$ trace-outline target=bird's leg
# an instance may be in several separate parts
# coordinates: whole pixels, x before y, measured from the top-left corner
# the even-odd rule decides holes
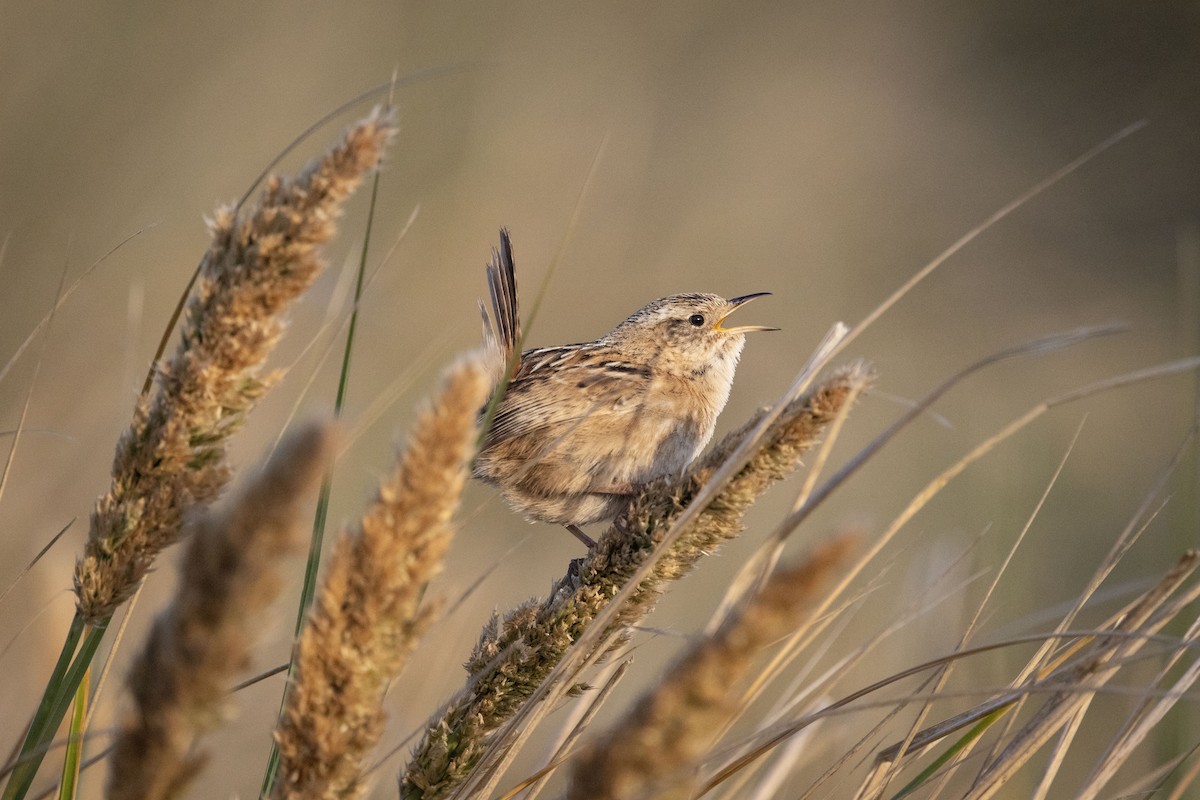
[[[611,483],[601,487],[589,487],[587,492],[591,494],[619,496],[631,496],[639,490],[640,486],[629,483]],[[567,524],[563,526],[578,539],[590,550],[595,547],[596,542],[583,531],[577,524]]]
[[[568,524],[564,526],[590,550],[595,547],[596,542],[590,537],[578,526],[574,524]]]

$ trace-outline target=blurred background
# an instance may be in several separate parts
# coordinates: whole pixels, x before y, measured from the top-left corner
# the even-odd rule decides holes
[[[1200,265],[1200,7],[1191,2],[1054,4],[1010,2],[872,4],[741,2],[594,3],[67,3],[0,4],[0,363],[6,363],[52,305],[58,284],[94,269],[0,384],[0,443],[6,453],[28,397],[26,425],[0,504],[0,587],[6,588],[56,531],[75,520],[64,540],[3,600],[0,616],[0,714],[8,740],[31,709],[73,610],[69,576],[94,498],[107,490],[111,454],[171,310],[207,243],[203,216],[241,196],[271,159],[317,118],[374,85],[434,69],[395,94],[402,130],[387,160],[368,261],[377,271],[362,309],[346,417],[353,438],[337,469],[332,520],[352,519],[389,463],[392,447],[446,362],[480,340],[476,299],[485,292],[482,267],[502,225],[511,227],[526,307],[561,253],[528,340],[534,347],[595,338],[648,300],[675,291],[774,292],[745,311],[745,321],[784,329],[749,341],[718,436],[779,395],[834,321],[854,322],[979,221],[1101,140],[1142,118],[1150,124],[989,230],[888,313],[852,350],[877,368],[880,388],[851,418],[834,456],[843,460],[947,375],[990,352],[1081,325],[1127,322],[1129,333],[993,368],[967,382],[899,438],[796,535],[794,547],[847,527],[874,537],[923,484],[989,434],[1042,399],[1105,377],[1197,352],[1197,277]],[[983,639],[1051,627],[1168,465],[1195,417],[1195,377],[1183,375],[1116,391],[1056,410],[963,475],[908,527],[884,558],[883,603],[866,603],[846,637],[874,632],[906,604],[949,594],[869,665],[846,677],[846,691],[949,649],[1082,423],[1078,443],[990,611]],[[424,646],[389,698],[391,748],[463,682],[458,670],[488,614],[544,592],[581,548],[562,530],[521,521],[485,486],[468,487],[460,537],[436,593],[455,599],[496,561],[501,565]],[[330,413],[348,288],[366,224],[366,192],[352,203],[326,273],[298,309],[274,364],[294,368],[235,441],[235,464],[253,464],[291,414]],[[624,701],[655,676],[716,605],[726,583],[792,500],[794,481],[756,507],[748,534],[685,581],[653,617]],[[240,694],[238,716],[213,741],[214,762],[194,797],[255,794],[282,683],[276,677]],[[1111,581],[1118,593],[1160,572],[1197,539],[1194,446],[1168,483],[1173,498]],[[269,621],[258,667],[285,661],[300,565],[286,599]],[[153,578],[127,634],[136,642],[174,584],[170,557]],[[293,170],[320,152],[366,102],[300,144],[279,169]],[[133,647],[124,647],[92,728],[103,732],[126,701],[117,683]],[[1028,651],[981,660],[976,687],[1002,686]],[[855,722],[824,730],[814,762],[823,767],[854,742]],[[1103,743],[1124,702],[1113,698],[1084,735]],[[1173,754],[1168,736],[1146,748],[1143,770]],[[392,796],[398,756],[384,766],[378,796]]]

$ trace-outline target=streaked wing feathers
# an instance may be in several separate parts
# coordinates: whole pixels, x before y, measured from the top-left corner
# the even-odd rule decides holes
[[[590,414],[600,411],[610,413],[623,407],[635,408],[635,400],[645,392],[648,382],[648,368],[613,358],[603,358],[597,350],[589,345],[572,345],[564,347],[531,350],[523,354],[519,371],[508,387],[488,436],[489,442],[534,434],[554,435],[560,426],[576,424]]]

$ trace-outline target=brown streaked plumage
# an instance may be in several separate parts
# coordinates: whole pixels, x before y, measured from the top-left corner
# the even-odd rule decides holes
[[[521,336],[512,248],[507,230],[502,230],[500,246],[487,266],[492,314],[481,308],[495,381],[502,388],[506,367],[512,372],[474,465],[474,476],[498,487],[509,504],[531,519],[562,524],[587,544],[592,542],[577,527],[613,517],[641,483],[681,470],[697,456],[712,437],[717,416],[726,403],[747,332],[777,329],[760,326],[723,327],[724,320],[741,305],[767,292],[727,300],[714,294],[691,293],[671,295],[648,303],[601,338],[588,342],[518,352]]]

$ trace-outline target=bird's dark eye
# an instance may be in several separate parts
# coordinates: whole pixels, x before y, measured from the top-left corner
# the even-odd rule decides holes
[[[700,314],[694,314],[690,316],[688,321],[694,326],[699,327],[704,325],[705,321],[704,315]]]

